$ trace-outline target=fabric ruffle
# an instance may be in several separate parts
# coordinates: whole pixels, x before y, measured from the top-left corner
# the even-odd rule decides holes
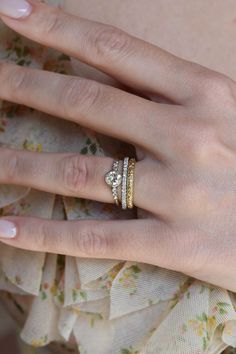
[[[45,346],[53,341],[66,343],[73,338],[81,354],[206,354],[219,354],[228,346],[236,347],[236,295],[228,291],[197,280],[180,273],[147,264],[120,260],[110,260],[79,258],[21,250],[0,244],[0,289],[13,294],[33,296],[33,302],[21,334],[23,340],[33,346],[38,347]],[[105,138],[75,124],[6,102],[0,102],[0,145],[33,151],[56,152],[73,152],[118,158],[122,158],[129,148],[112,139],[108,145]],[[1,215],[21,215],[52,219],[63,219],[74,220],[87,218],[120,219],[134,218],[133,211],[125,212],[120,210],[115,206],[77,198],[62,197],[28,188],[4,185],[0,187],[0,207]],[[20,37],[0,24],[0,58],[11,60],[18,64],[65,73],[75,73],[69,57],[44,48]]]

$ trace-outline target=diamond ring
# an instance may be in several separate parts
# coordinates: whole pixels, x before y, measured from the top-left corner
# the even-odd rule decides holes
[[[111,187],[112,191],[113,198],[117,206],[118,205],[119,205],[118,191],[118,187],[121,183],[122,181],[122,177],[120,173],[119,172],[119,160],[115,160],[113,163],[113,165],[112,170],[105,174],[105,182]]]

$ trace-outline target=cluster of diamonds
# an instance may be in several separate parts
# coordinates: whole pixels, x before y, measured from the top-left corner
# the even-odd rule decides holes
[[[105,180],[107,184],[111,187],[113,198],[116,204],[119,205],[118,188],[121,184],[121,201],[122,209],[133,208],[133,191],[134,173],[135,159],[130,159],[129,157],[125,157],[123,162],[122,175],[120,174],[119,169],[119,162],[123,161],[114,160],[112,170],[108,172],[105,176]]]
[[[119,160],[115,160],[113,163],[113,167],[112,171],[109,171],[105,176],[105,180],[108,185],[111,186],[112,190],[112,194],[115,202],[118,206],[119,205],[118,192],[117,187],[121,184],[122,180],[122,177],[120,173],[119,172]]]
[[[127,175],[128,171],[129,157],[125,157],[123,163],[122,183],[121,195],[122,203],[122,209],[126,209],[127,207]]]

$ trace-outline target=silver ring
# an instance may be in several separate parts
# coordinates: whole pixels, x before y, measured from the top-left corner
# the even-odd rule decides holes
[[[127,209],[127,177],[128,171],[129,157],[125,157],[123,162],[123,166],[122,181],[121,193],[122,209]]]

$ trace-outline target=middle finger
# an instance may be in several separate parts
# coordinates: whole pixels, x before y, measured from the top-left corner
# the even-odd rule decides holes
[[[91,80],[44,71],[19,67],[19,66],[1,62],[0,65],[0,98],[17,103],[22,104],[53,115],[73,121],[99,132],[158,153],[165,158],[172,155],[172,148],[176,129],[185,123],[186,110],[183,106],[160,104],[153,102],[113,87],[108,86]]]

